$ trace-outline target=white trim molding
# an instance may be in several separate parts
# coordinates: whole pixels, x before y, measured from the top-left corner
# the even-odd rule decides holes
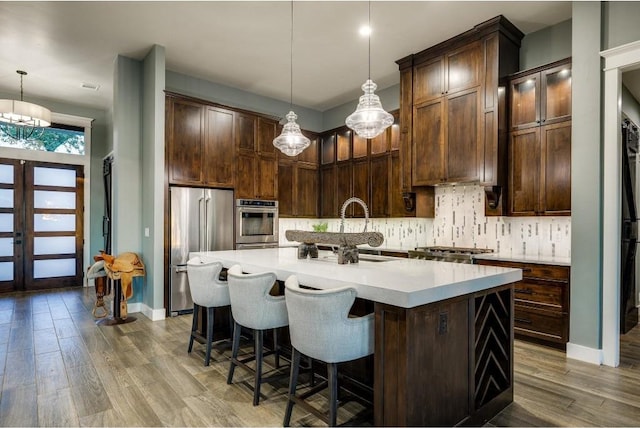
[[[603,124],[603,198],[602,261],[602,364],[615,367],[619,365],[620,355],[620,328],[619,324],[620,306],[620,251],[621,223],[620,219],[621,205],[621,179],[620,175],[621,139],[620,127],[621,123],[621,76],[623,71],[631,70],[640,66],[640,41],[638,41],[600,52],[605,61],[604,71]]]
[[[585,362],[599,365],[603,364],[603,350],[599,349],[590,348],[582,345],[574,344],[569,341],[566,345],[566,354],[567,358],[571,358],[577,360]]]

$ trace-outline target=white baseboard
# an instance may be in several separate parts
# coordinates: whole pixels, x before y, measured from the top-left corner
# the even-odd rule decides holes
[[[127,312],[130,313],[138,313],[142,311],[142,303],[138,302],[131,303],[127,302]]]
[[[566,354],[568,358],[599,365],[603,365],[604,357],[603,350],[601,349],[590,348],[585,346],[576,344],[569,342],[566,346]]]
[[[166,318],[166,311],[164,308],[156,309],[151,308],[145,304],[144,304],[142,309],[142,313],[146,316],[152,321],[156,321],[163,320]]]

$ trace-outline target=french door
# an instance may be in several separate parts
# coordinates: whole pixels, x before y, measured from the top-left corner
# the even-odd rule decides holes
[[[83,166],[7,159],[0,159],[0,291],[31,290],[73,286],[81,286],[83,278],[82,264],[83,246]]]

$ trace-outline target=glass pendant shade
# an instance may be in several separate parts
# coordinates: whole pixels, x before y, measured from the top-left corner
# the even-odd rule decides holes
[[[306,149],[310,144],[310,139],[304,136],[301,131],[300,126],[296,123],[297,115],[291,110],[286,116],[287,122],[283,127],[281,134],[273,140],[273,145],[286,155],[291,156],[296,156]]]
[[[369,78],[362,86],[362,90],[364,91],[364,95],[360,96],[358,105],[355,112],[350,115],[346,118],[346,125],[357,133],[360,137],[369,139],[380,135],[383,131],[394,123],[394,117],[383,109],[379,97],[373,92],[377,89],[377,85]]]

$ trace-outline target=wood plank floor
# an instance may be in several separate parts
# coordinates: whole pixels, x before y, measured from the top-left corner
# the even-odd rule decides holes
[[[152,322],[139,313],[135,322],[116,326],[97,326],[91,312],[95,297],[93,288],[78,288],[36,293],[9,293],[0,297],[0,426],[281,426],[285,405],[286,380],[274,385],[264,385],[262,403],[257,407],[252,406],[252,376],[237,368],[233,386],[226,384],[229,351],[223,348],[215,352],[210,367],[203,367],[203,345],[195,344],[193,354],[186,353],[191,317],[183,316]],[[620,368],[602,367],[567,359],[563,352],[518,341],[515,348],[515,402],[489,422],[489,426],[640,426],[640,328],[622,337]],[[361,409],[355,402],[339,410],[339,422],[349,424],[363,423],[352,417]],[[306,426],[323,425],[316,419],[295,407],[291,424]],[[318,404],[323,405],[323,397],[318,397]]]

